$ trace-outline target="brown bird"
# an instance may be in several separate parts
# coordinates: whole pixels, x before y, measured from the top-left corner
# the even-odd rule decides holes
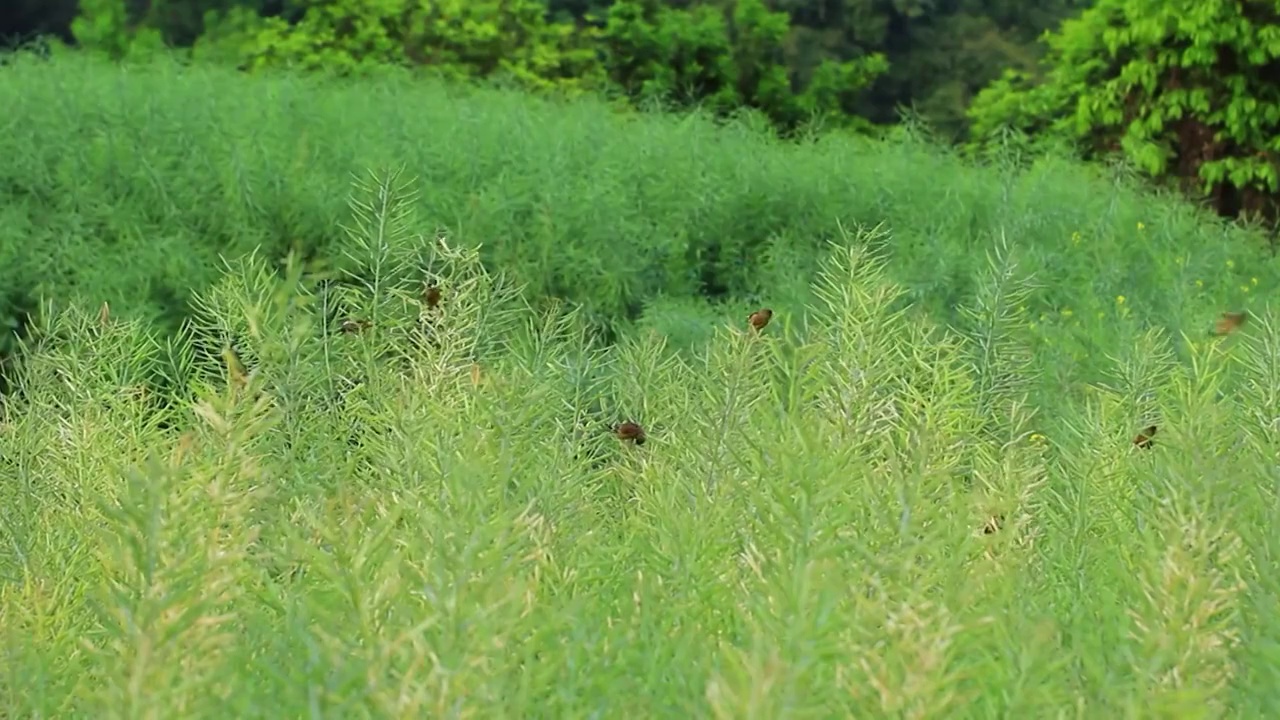
[[[749,319],[750,326],[757,332],[762,330],[771,320],[773,312],[770,308],[763,308],[750,314]]]
[[[340,328],[342,333],[349,334],[358,333],[368,328],[371,324],[368,320],[358,319],[348,319],[343,321]]]
[[[631,440],[637,445],[643,445],[646,440],[646,435],[644,430],[639,424],[629,421],[625,421],[616,426],[615,433],[619,439],[624,441]]]
[[[433,310],[437,308],[441,298],[441,292],[438,286],[433,285],[428,287],[425,291],[424,297],[429,310]]]
[[[1157,425],[1150,425],[1141,431],[1133,440],[1133,444],[1139,448],[1144,449],[1149,449],[1153,443],[1153,438],[1157,431]]]
[[[1240,312],[1226,312],[1222,313],[1220,318],[1215,325],[1213,334],[1219,336],[1224,336],[1234,331],[1246,322],[1248,315],[1244,310]]]

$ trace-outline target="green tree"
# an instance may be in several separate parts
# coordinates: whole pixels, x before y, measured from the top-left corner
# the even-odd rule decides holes
[[[1273,208],[1278,189],[1277,164],[1280,159],[1280,22],[1280,5],[1273,0],[1099,0],[1098,4],[1047,37],[1049,53],[1039,74],[1010,71],[978,95],[969,112],[977,145],[1007,127],[1027,133],[1052,133],[1076,141],[1089,157],[1118,152],[1152,178],[1178,180],[1184,188],[1205,193],[1219,212],[1229,216]]]
[[[769,7],[789,13],[794,25],[787,41],[792,69],[803,77],[824,60],[856,58],[875,53],[884,54],[889,66],[860,97],[855,111],[878,123],[896,122],[901,107],[913,106],[935,129],[950,137],[962,137],[967,124],[965,112],[972,96],[1008,67],[1033,68],[1041,52],[1036,42],[1042,32],[1072,12],[1077,0],[770,0]]]
[[[70,24],[71,34],[81,47],[106,53],[118,58],[167,47],[190,47],[207,31],[209,22],[227,15],[256,17],[276,14],[284,8],[285,0],[78,0],[78,14]]]
[[[75,40],[80,46],[95,52],[102,52],[115,59],[143,56],[162,49],[165,43],[160,31],[132,12],[125,0],[80,0],[78,16],[71,22],[71,30]]]
[[[888,68],[883,56],[875,53],[853,61],[823,60],[803,78],[788,61],[788,39],[792,29],[787,13],[770,11],[761,0],[737,0],[727,7],[700,3],[681,10],[655,0],[621,0],[610,7],[601,36],[607,73],[612,83],[635,100],[659,97],[680,106],[698,105],[722,115],[743,107],[760,111],[779,127],[787,131],[817,118],[833,119],[842,124],[858,124],[849,112],[859,93]]]
[[[300,20],[293,24],[281,18],[267,18],[244,44],[248,68],[285,66],[342,73],[362,72],[390,66],[429,67],[450,78],[508,78],[531,88],[576,91],[596,86],[601,78],[599,62],[589,36],[570,24],[549,21],[546,6],[538,0],[306,0]]]

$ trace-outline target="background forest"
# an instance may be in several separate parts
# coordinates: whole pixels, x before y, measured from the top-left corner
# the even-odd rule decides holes
[[[802,112],[789,103],[792,88],[807,88],[816,81],[829,97],[811,97],[807,109],[839,109],[877,123],[897,122],[900,107],[914,107],[945,133],[960,133],[966,126],[965,112],[974,94],[1008,68],[1032,72],[1043,53],[1038,37],[1085,6],[1073,0],[1038,0],[1034,2],[839,0],[745,2],[534,0],[407,2],[284,0],[14,0],[20,7],[0,36],[52,32],[90,46],[121,52],[142,33],[154,33],[167,44],[184,47],[234,42],[248,63],[260,64],[291,62],[342,69],[366,63],[423,64],[477,77],[503,69],[529,81],[591,84],[610,79],[634,96],[659,91],[676,94],[676,100],[706,100],[726,109],[739,105],[764,108],[771,116],[795,122]],[[250,28],[247,38],[226,39]]]

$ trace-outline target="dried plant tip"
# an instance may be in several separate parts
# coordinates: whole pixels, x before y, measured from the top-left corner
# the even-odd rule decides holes
[[[1150,425],[1141,431],[1133,440],[1133,444],[1139,448],[1144,449],[1149,449],[1153,443],[1153,438],[1157,431],[1157,425]]]
[[[225,346],[223,352],[223,358],[227,368],[231,383],[235,387],[244,387],[247,383],[247,376],[242,364],[236,352],[229,346]]]
[[[1239,312],[1224,312],[1216,323],[1213,334],[1219,336],[1226,335],[1236,330],[1245,323],[1248,318],[1247,312],[1243,311]]]
[[[371,325],[370,321],[359,319],[346,319],[341,325],[341,332],[348,334],[358,333],[366,329]]]
[[[110,318],[110,312],[108,303],[104,301],[100,307],[99,318],[99,325],[104,328],[108,325]]]
[[[749,323],[752,329],[759,331],[763,329],[771,320],[773,312],[770,308],[763,308],[752,313],[749,317]]]
[[[983,529],[983,534],[988,535],[993,534],[1000,530],[1005,520],[1005,516],[1002,514],[998,514],[988,519]]]
[[[187,432],[181,435],[177,444],[173,450],[171,458],[171,463],[173,467],[178,467],[182,465],[190,451],[195,441],[195,435],[191,432]]]
[[[646,440],[646,435],[644,430],[638,423],[627,421],[619,424],[615,429],[615,433],[620,440],[626,441],[631,440],[637,445],[643,445]]]
[[[470,369],[471,381],[473,386],[479,386],[483,381],[481,367],[479,364],[473,363]]]

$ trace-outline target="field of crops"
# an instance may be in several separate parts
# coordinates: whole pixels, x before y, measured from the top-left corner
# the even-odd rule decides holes
[[[616,112],[601,103],[556,105],[510,94],[390,80],[357,84],[162,64],[122,68],[72,55],[0,68],[0,183],[0,311],[27,334],[0,417],[0,715],[7,717],[1270,717],[1280,715],[1280,497],[1280,319],[1271,300],[1280,276],[1263,243],[1102,172],[1058,159],[999,158],[978,167],[908,134],[888,142],[836,137],[790,146],[747,126]],[[1221,312],[1244,310],[1247,321],[1214,335]],[[754,331],[747,314],[771,307],[771,322]]]

